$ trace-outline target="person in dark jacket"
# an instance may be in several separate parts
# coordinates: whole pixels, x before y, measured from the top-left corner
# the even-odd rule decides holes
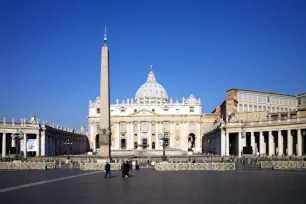
[[[122,177],[126,176],[125,175],[124,166],[125,168],[125,162],[123,161],[121,165]]]
[[[124,174],[125,178],[128,178],[129,174],[129,163],[127,160],[126,163],[124,165]]]
[[[108,177],[107,176],[107,174],[110,179],[111,177],[111,171],[110,173],[111,166],[108,162],[105,166],[105,174],[104,178]]]

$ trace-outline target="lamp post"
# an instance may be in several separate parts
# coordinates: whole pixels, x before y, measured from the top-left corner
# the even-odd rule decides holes
[[[165,137],[170,135],[167,133],[166,134],[164,129],[164,133],[159,133],[159,138],[162,138],[160,140],[162,144],[163,150],[163,155],[162,160],[165,161],[166,161],[165,149],[166,147],[166,142],[165,142],[167,138]]]
[[[68,149],[68,158],[69,160],[70,149],[70,145],[72,145],[72,143],[69,139],[65,141],[64,144],[65,145],[67,145]]]
[[[11,136],[13,140],[12,141],[16,140],[15,141],[15,145],[11,145],[14,147],[16,144],[16,161],[18,158],[18,152],[20,152],[20,148],[21,150],[19,143],[21,142],[18,142],[24,138],[24,134],[21,130],[20,132],[18,128],[17,130],[17,133],[16,134],[12,134]],[[23,153],[26,154],[26,152]]]

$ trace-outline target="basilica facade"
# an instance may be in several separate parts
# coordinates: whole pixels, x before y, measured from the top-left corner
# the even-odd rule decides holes
[[[116,151],[137,150],[155,151],[162,150],[162,138],[164,138],[168,150],[184,152],[202,152],[202,134],[204,130],[203,119],[208,117],[203,117],[202,108],[200,99],[195,98],[192,94],[188,97],[180,100],[174,100],[168,97],[168,93],[162,85],[157,82],[156,78],[151,66],[146,82],[140,86],[136,93],[134,98],[123,100],[120,103],[118,98],[115,104],[111,104],[110,108],[111,122],[111,148],[112,152]],[[98,97],[94,102],[89,101],[89,115],[88,119],[89,125],[89,143],[93,151],[99,151],[99,122],[100,114],[104,114],[100,110],[100,98]]]

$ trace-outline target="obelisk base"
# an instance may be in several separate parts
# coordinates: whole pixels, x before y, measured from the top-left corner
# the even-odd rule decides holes
[[[109,133],[103,133],[99,134],[99,136],[100,142],[99,140],[100,148],[100,155],[98,156],[102,157],[100,158],[106,160],[110,160],[110,144],[109,140],[110,136]]]

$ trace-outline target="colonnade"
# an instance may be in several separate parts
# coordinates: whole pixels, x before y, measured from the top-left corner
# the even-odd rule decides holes
[[[257,129],[251,130],[232,131],[229,129],[221,129],[221,139],[220,143],[221,148],[220,152],[221,156],[225,156],[234,155],[240,156],[243,154],[262,155],[273,156],[273,155],[280,156],[286,155],[289,156],[295,155],[300,156],[306,154],[305,146],[306,132],[306,128],[275,129],[265,130],[256,130]]]

